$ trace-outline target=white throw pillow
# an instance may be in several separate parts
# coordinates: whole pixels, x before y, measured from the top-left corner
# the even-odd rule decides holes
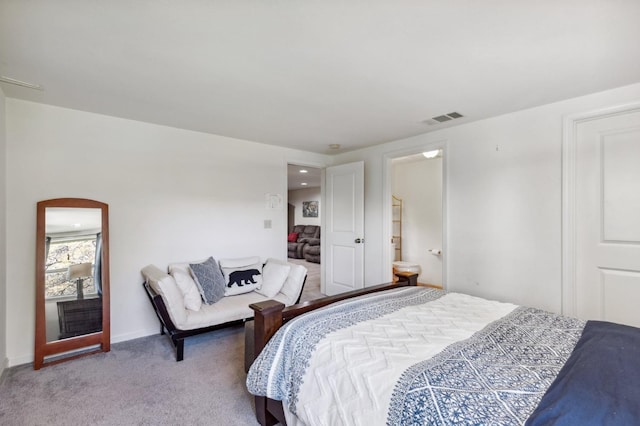
[[[174,278],[183,295],[185,307],[193,311],[199,311],[202,305],[202,298],[194,280],[188,271],[180,268],[174,268],[171,274]]]
[[[168,270],[171,275],[177,270],[185,272],[191,281],[190,285],[197,286],[191,274],[190,267],[190,263],[203,263],[208,259],[196,260],[198,261],[189,262],[173,263],[168,265]]]
[[[291,269],[291,266],[287,264],[283,264],[268,260],[263,268],[263,281],[262,285],[256,292],[272,299],[281,289]]]
[[[181,278],[183,279],[183,283],[181,285],[178,281],[177,283],[185,298],[185,305],[187,305],[187,299],[186,301],[187,294],[184,290],[188,290],[189,294],[193,292],[192,288],[195,288],[201,300],[200,307],[202,303],[201,293],[192,275],[190,267],[190,263],[203,263],[208,259],[203,259],[191,262],[187,262],[173,263],[168,265],[168,270],[170,275],[175,276],[176,270],[184,273]],[[192,304],[192,306],[196,306]]]
[[[287,306],[295,304],[300,296],[307,273],[307,269],[303,265],[295,264],[291,266],[291,270],[287,278],[280,291],[287,299]]]
[[[234,295],[251,292],[259,288],[262,284],[262,263],[260,257],[254,255],[254,257],[231,259],[221,259],[219,263],[225,279],[225,296],[229,296]]]

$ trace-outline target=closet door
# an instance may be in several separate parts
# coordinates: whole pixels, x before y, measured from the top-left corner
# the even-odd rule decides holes
[[[580,122],[576,128],[576,226],[575,245],[576,249],[575,304],[577,316],[587,319],[598,319],[640,326],[640,311],[637,306],[640,299],[640,111],[633,111]]]

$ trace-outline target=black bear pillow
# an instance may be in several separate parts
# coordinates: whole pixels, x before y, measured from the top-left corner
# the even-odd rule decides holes
[[[225,296],[235,295],[250,292],[260,288],[262,284],[262,263],[259,256],[237,259],[223,259],[219,261],[225,281]]]

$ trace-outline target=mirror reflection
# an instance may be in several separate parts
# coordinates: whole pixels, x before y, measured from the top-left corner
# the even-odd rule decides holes
[[[46,341],[49,342],[101,331],[102,327],[102,249],[101,208],[85,208],[47,207],[45,215],[45,252],[44,279],[46,331]]]

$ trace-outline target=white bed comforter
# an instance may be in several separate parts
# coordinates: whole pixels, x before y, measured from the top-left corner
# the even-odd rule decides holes
[[[422,380],[423,372],[417,371],[410,377],[406,374],[416,367],[467,340],[489,325],[514,312],[516,305],[485,300],[480,298],[430,289],[409,287],[350,300],[295,319],[277,333],[251,368],[247,380],[247,385],[251,393],[283,401],[286,408],[297,417],[297,424],[316,425],[364,425],[425,423],[425,416],[411,418],[412,414],[430,404],[423,396],[413,396],[407,404],[398,393],[398,388],[415,391],[415,382]],[[446,388],[452,384],[438,386],[437,392],[444,392],[444,399],[448,398]],[[553,377],[536,390],[541,396]],[[437,399],[443,397],[432,390],[427,390],[427,400],[430,395]],[[539,381],[540,377],[526,377],[525,382]],[[441,413],[441,418],[450,417],[452,413]],[[432,414],[427,414],[428,421],[433,422]],[[435,411],[441,410],[435,401]],[[419,384],[418,388],[429,388]]]

